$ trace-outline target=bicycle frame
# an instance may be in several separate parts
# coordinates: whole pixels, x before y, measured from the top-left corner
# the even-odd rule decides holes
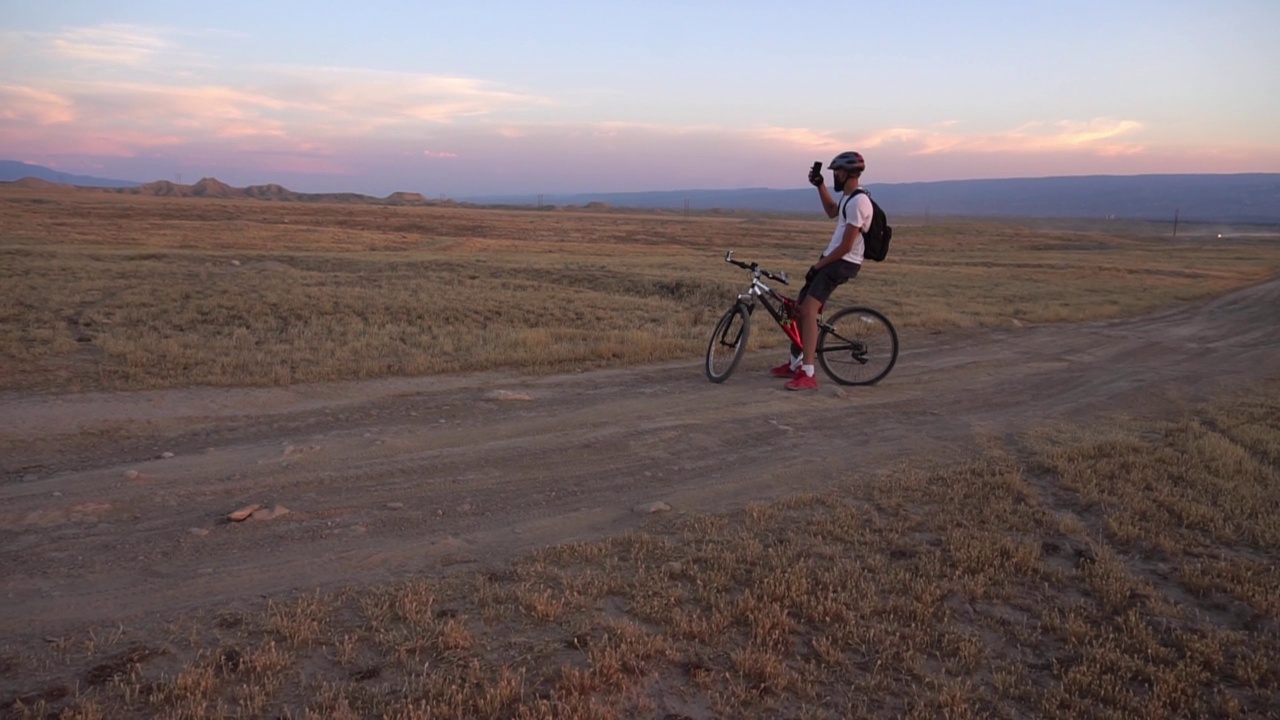
[[[746,263],[732,259],[733,251],[729,250],[724,261],[752,271],[752,282],[748,289],[737,296],[738,303],[745,306],[749,314],[753,313],[757,300],[765,308],[768,313],[793,343],[798,346],[802,345],[799,326],[796,320],[796,301],[774,290],[761,280],[761,275],[788,284],[788,278],[785,272],[775,274],[760,267],[758,263]]]

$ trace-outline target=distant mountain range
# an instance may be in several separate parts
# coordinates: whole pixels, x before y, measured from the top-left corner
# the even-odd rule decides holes
[[[1173,221],[1176,213],[1181,220],[1211,222],[1280,223],[1280,173],[1218,175],[1206,174],[1062,177],[950,181],[894,184],[869,183],[866,189],[891,216],[1082,217]],[[703,210],[714,209],[777,212],[821,212],[814,189],[806,188],[784,190],[756,188],[747,189],[541,195],[542,205],[585,205],[593,202],[623,207]],[[540,198],[527,195],[463,198],[471,202],[536,205]]]
[[[55,183],[87,187],[128,187],[140,185],[141,183],[65,173],[53,170],[49,168],[11,160],[0,160],[0,181],[14,181],[29,177],[35,178]]]
[[[1057,177],[889,184],[871,183],[866,188],[891,216],[1078,217],[1156,220],[1173,220],[1176,214],[1183,221],[1280,224],[1280,173],[1248,174],[1201,174]],[[750,188],[744,189],[526,195],[501,195],[455,198],[459,203],[483,205],[606,207],[703,211],[709,210],[796,213],[820,212],[813,188],[782,189]],[[162,196],[263,199],[280,201],[397,204],[441,204],[416,193],[399,192],[382,199],[355,193],[298,193],[274,184],[235,188],[208,177],[190,186],[164,181],[141,183],[69,174],[15,161],[0,161],[0,181],[14,181],[26,178],[105,191]]]

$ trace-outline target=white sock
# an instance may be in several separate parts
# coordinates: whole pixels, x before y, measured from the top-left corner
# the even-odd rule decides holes
[[[802,357],[790,357],[790,367],[792,371],[794,371],[800,368],[802,364]]]
[[[815,373],[815,367],[812,365],[803,365],[802,363],[801,368],[805,375],[809,377],[813,377]]]

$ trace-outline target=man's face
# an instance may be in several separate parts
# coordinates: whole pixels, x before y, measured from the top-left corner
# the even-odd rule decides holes
[[[834,187],[837,192],[841,192],[848,178],[848,174],[846,170],[838,169],[833,171]]]

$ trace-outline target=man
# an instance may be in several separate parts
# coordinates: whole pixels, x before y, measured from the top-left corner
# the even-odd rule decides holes
[[[817,321],[819,313],[835,288],[855,277],[860,269],[864,252],[862,233],[870,227],[873,211],[870,199],[865,193],[854,194],[860,183],[860,177],[865,168],[864,158],[858,153],[850,151],[837,155],[827,168],[833,171],[835,191],[843,194],[838,202],[829,192],[817,163],[809,176],[810,182],[816,186],[822,206],[828,217],[837,220],[836,228],[826,249],[806,275],[806,281],[798,296],[798,320],[802,346],[792,345],[790,361],[772,369],[773,376],[791,378],[785,386],[788,390],[817,390],[814,361],[818,331]]]

